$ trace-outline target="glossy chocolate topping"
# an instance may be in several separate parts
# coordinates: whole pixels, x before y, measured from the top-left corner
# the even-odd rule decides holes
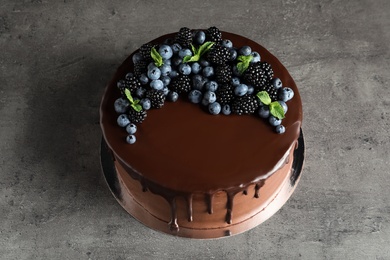
[[[222,190],[226,191],[231,202],[238,191],[243,191],[251,184],[256,184],[259,190],[263,181],[279,168],[293,150],[300,133],[302,114],[301,100],[297,87],[285,67],[270,53],[263,47],[251,40],[235,34],[223,32],[223,38],[230,39],[237,48],[248,44],[255,51],[260,53],[262,61],[266,61],[272,65],[275,76],[282,80],[283,86],[287,86],[293,89],[295,94],[292,100],[287,102],[288,110],[282,122],[286,129],[285,134],[277,134],[268,122],[254,115],[228,115],[211,115],[198,105],[192,104],[184,96],[174,103],[166,102],[162,108],[149,110],[146,120],[137,126],[137,142],[132,145],[127,144],[125,140],[127,132],[116,124],[117,115],[114,109],[114,101],[121,95],[116,86],[117,81],[124,78],[126,73],[131,72],[133,68],[131,56],[124,61],[109,84],[103,97],[100,113],[103,135],[116,160],[124,167],[133,178],[139,180],[145,189],[164,196],[171,205],[173,222],[175,211],[174,198],[178,195],[186,197],[190,205],[192,194],[197,192],[210,194],[209,211],[212,212],[212,194],[217,191]],[[153,40],[154,43],[162,43],[165,39],[174,37],[174,34],[168,34]],[[229,198],[227,204],[227,223],[231,222],[231,214],[229,214]],[[191,207],[189,206],[189,219],[191,218]]]

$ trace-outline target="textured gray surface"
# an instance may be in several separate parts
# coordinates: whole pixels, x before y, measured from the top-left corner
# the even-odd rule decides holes
[[[389,83],[390,1],[256,1],[185,2],[175,1],[22,1],[1,0],[0,6],[0,259],[390,259],[389,149],[390,99]],[[279,212],[259,227],[231,238],[208,241],[175,238],[148,229],[129,216],[116,202],[105,184],[99,165],[99,148],[100,134],[98,108],[104,86],[123,59],[143,43],[161,34],[177,31],[180,27],[205,28],[215,24],[221,29],[246,36],[262,44],[278,57],[291,73],[300,89],[304,110],[304,130],[306,145],[306,162],[302,178],[293,196]]]

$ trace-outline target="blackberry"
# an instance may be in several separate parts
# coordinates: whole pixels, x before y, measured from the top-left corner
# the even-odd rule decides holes
[[[216,80],[220,83],[225,83],[230,82],[230,81],[232,77],[232,69],[230,65],[224,64],[225,65],[220,65],[216,67],[215,72]]]
[[[278,91],[275,87],[270,84],[268,84],[262,88],[262,90],[267,92],[269,95],[272,101],[274,101],[278,100]]]
[[[142,60],[138,61],[135,65],[134,63],[134,74],[138,79],[141,75],[142,74],[147,72],[147,66],[148,64],[146,60]]]
[[[218,101],[221,105],[230,104],[234,96],[233,87],[231,84],[224,84],[220,86],[219,87],[216,92],[217,98],[217,103]]]
[[[150,99],[152,108],[161,108],[164,104],[165,100],[165,96],[162,91],[160,91],[153,89],[151,89],[146,92],[146,98],[148,98]]]
[[[230,60],[230,53],[229,49],[223,46],[219,45],[214,45],[210,50],[207,55],[207,57],[208,61],[221,65],[226,63],[226,62]]]
[[[264,73],[266,77],[266,82],[271,81],[274,76],[274,73],[272,68],[270,64],[266,62],[260,62],[260,66]]]
[[[182,47],[186,48],[190,47],[190,45],[192,42],[192,33],[190,29],[186,27],[182,27],[176,35],[175,38],[175,42],[179,43]]]
[[[216,27],[213,26],[213,27],[208,28],[205,33],[206,34],[206,38],[209,42],[210,41],[218,43],[222,42],[222,34],[220,30]]]
[[[191,87],[191,81],[189,76],[183,74],[179,74],[177,77],[173,78],[169,86],[170,90],[179,93],[185,93],[190,91]]]
[[[152,60],[151,55],[151,51],[154,46],[155,48],[155,44],[150,43],[146,43],[144,44],[140,47],[139,51],[141,55],[144,59],[144,60],[149,61],[151,61]]]
[[[234,113],[239,115],[246,114],[251,114],[255,112],[259,105],[258,98],[253,95],[246,94],[246,95],[240,97],[236,97],[232,102],[232,104],[231,108],[233,112]]]
[[[128,117],[131,123],[142,123],[147,116],[147,115],[146,111],[142,110],[139,112],[138,112],[132,108],[129,110]]]
[[[255,63],[250,63],[250,64],[246,71],[244,72],[243,77],[246,82],[251,85],[253,85],[256,90],[257,91],[264,87],[266,83],[268,78],[266,74],[262,68],[261,62],[257,62]]]
[[[124,91],[125,89],[129,89],[132,94],[136,91],[136,89],[140,87],[141,85],[140,81],[135,77],[133,76],[129,77],[126,78],[128,79],[118,81],[118,83],[117,85],[123,95],[124,95]]]

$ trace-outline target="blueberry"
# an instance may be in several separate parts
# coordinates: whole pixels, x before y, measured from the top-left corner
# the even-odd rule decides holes
[[[197,62],[195,62],[191,64],[191,70],[193,74],[197,74],[199,73],[201,69],[201,65]]]
[[[124,82],[124,80],[119,80],[117,83],[117,87],[120,88],[121,88],[125,87]]]
[[[281,134],[283,134],[285,131],[285,127],[282,125],[277,125],[275,129],[276,133]]]
[[[157,79],[156,80],[152,80],[150,84],[150,87],[156,90],[162,90],[164,86],[163,82],[161,80]]]
[[[164,61],[165,60],[169,59],[173,56],[173,52],[171,47],[167,45],[162,45],[160,46],[158,51]]]
[[[164,87],[168,86],[170,84],[171,78],[168,76],[163,76],[159,79],[163,82]]]
[[[158,67],[156,65],[154,62],[150,62],[147,67],[147,70],[151,70]]]
[[[149,110],[151,107],[151,103],[150,99],[146,98],[140,100],[140,104],[144,110]]]
[[[182,48],[180,44],[179,43],[175,43],[171,45],[171,48],[174,54],[177,54]]]
[[[137,126],[135,124],[131,123],[126,126],[126,130],[129,135],[131,135],[135,134],[137,130]]]
[[[233,66],[233,70],[232,68],[233,72],[233,75],[236,76],[241,76],[241,74],[238,69],[237,66]]]
[[[184,75],[189,75],[191,72],[191,66],[187,63],[183,63],[179,65],[179,71]]]
[[[269,107],[267,106],[261,106],[258,111],[258,115],[262,118],[268,118],[270,115]]]
[[[294,95],[294,93],[292,89],[287,87],[286,87],[279,89],[279,96],[278,94],[279,100],[286,102],[292,99]]]
[[[166,59],[168,60],[164,60],[163,63],[167,65],[171,65],[171,59]]]
[[[273,88],[280,89],[282,86],[282,82],[278,77],[277,79],[276,77],[272,79],[271,84],[275,87]]]
[[[128,80],[134,76],[134,74],[130,72],[126,74],[125,77],[127,80]]]
[[[189,92],[188,97],[190,101],[191,102],[196,104],[201,102],[202,98],[202,92],[198,90],[194,89]]]
[[[207,77],[212,77],[214,74],[214,70],[212,66],[207,66],[203,68],[202,73],[204,77],[209,78]]]
[[[230,60],[232,61],[236,60],[237,56],[238,56],[237,52],[234,48],[230,48],[232,49],[229,49],[230,56]]]
[[[231,80],[231,82],[232,86],[236,87],[237,86],[240,84],[240,78],[236,77],[233,77]]]
[[[120,113],[125,113],[130,105],[130,102],[127,100],[123,98],[118,98],[114,103],[114,108],[116,112],[117,113],[122,114]]]
[[[126,142],[130,144],[134,144],[136,141],[136,137],[133,135],[128,135],[126,138]]]
[[[229,40],[228,39],[224,39],[223,41],[222,39],[222,46],[223,46],[227,48],[232,48],[233,47],[233,43]]]
[[[259,53],[254,51],[254,52],[251,53],[251,54],[253,58],[251,61],[252,63],[259,62],[261,61],[261,57]]]
[[[171,66],[166,64],[164,64],[160,67],[161,75],[164,76],[168,76],[172,70]]]
[[[167,96],[169,92],[169,88],[165,86],[164,86],[162,90],[161,90],[163,94],[163,95]]]
[[[135,64],[142,60],[143,59],[142,55],[138,52],[136,53],[132,56],[132,60],[134,64]]]
[[[229,104],[226,104],[222,106],[222,113],[225,115],[230,115],[231,113],[231,108]]]
[[[152,80],[156,80],[160,78],[161,74],[161,72],[159,68],[155,67],[153,68],[149,70],[148,70],[147,74],[148,78]]]
[[[209,66],[210,66],[210,62],[204,59],[200,59],[199,61],[200,65],[204,67]]]
[[[122,114],[118,116],[117,120],[117,124],[121,127],[126,127],[129,123],[130,125],[130,120],[128,118],[126,114]]]
[[[216,91],[218,87],[218,83],[215,81],[207,81],[209,82],[205,83],[205,85],[204,85],[206,90],[213,92],[215,92]]]
[[[210,91],[206,91],[204,94],[204,99],[207,100],[208,103],[211,104],[209,103],[214,103],[216,100],[216,95],[215,93]]]
[[[182,62],[182,58],[178,57],[179,56],[174,56],[171,60],[174,66],[179,66]]]
[[[275,117],[271,115],[269,118],[269,122],[272,126],[276,126],[280,125],[282,120]]]
[[[192,53],[190,49],[182,49],[178,52],[178,56],[181,58],[183,58],[187,56],[192,56]]]
[[[149,79],[146,74],[141,74],[139,78],[139,81],[142,82],[140,83],[144,85],[148,83],[149,81]]]
[[[145,95],[146,89],[141,87],[140,87],[136,89],[135,94],[137,97],[141,98]]]
[[[206,98],[205,100],[204,96],[201,102],[202,105],[207,106],[210,104]]]
[[[248,89],[247,94],[251,94],[250,95],[254,93],[254,87],[252,85],[248,85]]]
[[[167,96],[168,100],[172,102],[176,102],[177,101],[179,97],[178,93],[173,91],[169,91],[168,95]]]
[[[209,104],[208,108],[210,113],[214,115],[216,115],[220,113],[221,111],[221,106],[218,102],[214,102],[210,104]]]
[[[192,77],[192,85],[193,89],[202,90],[203,88],[203,87],[207,81],[206,80],[204,77],[198,74]]]
[[[237,96],[244,96],[248,91],[248,86],[244,84],[240,84],[234,88],[234,94]]]
[[[169,77],[174,78],[178,76],[179,74],[176,70],[172,70],[170,73]]]
[[[247,46],[244,46],[240,48],[238,52],[240,55],[248,56],[249,55],[253,52],[252,51],[251,47]]]
[[[194,39],[195,43],[200,45],[204,43],[206,38],[205,32],[201,31],[197,31],[194,37]]]
[[[287,113],[288,108],[287,104],[283,101],[278,101],[281,106],[283,107],[284,113]]]

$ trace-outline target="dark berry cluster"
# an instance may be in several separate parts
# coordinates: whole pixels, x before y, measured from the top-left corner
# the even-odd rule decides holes
[[[294,94],[291,88],[283,87],[280,79],[275,77],[271,65],[265,61],[262,61],[259,53],[252,50],[250,46],[234,46],[231,40],[223,38],[221,31],[214,26],[206,30],[192,30],[183,26],[172,39],[168,39],[162,43],[145,43],[132,57],[134,70],[126,75],[125,79],[119,80],[117,84],[122,96],[115,101],[115,110],[119,115],[117,121],[118,125],[125,128],[128,133],[127,143],[135,143],[136,124],[140,123],[146,118],[148,109],[157,109],[163,107],[166,100],[173,102],[183,95],[187,97],[190,102],[206,106],[209,112],[214,115],[221,114],[228,115],[232,113],[237,115],[252,114],[257,114],[262,118],[266,118],[275,129],[276,133],[283,133],[285,129],[281,122],[287,110],[286,102],[292,98]]]

